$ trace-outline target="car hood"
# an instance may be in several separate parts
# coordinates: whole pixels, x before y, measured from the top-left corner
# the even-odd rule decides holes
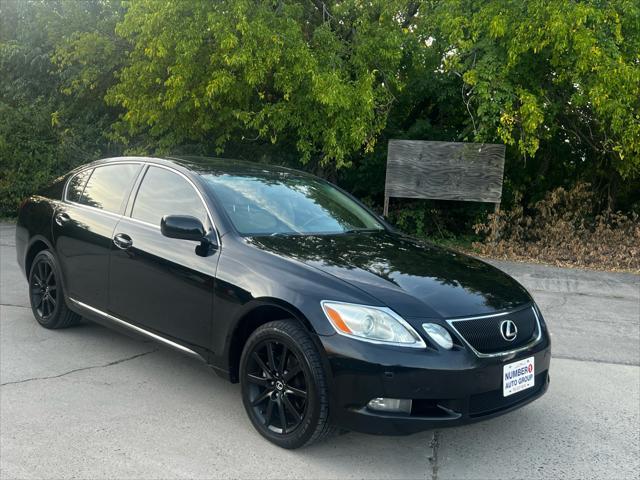
[[[251,241],[255,246],[304,263],[334,276],[355,286],[406,317],[435,318],[446,318],[488,314],[513,308],[532,301],[525,289],[509,276],[492,266],[471,257],[399,234],[383,232],[309,236],[288,235],[264,237],[254,237]]]

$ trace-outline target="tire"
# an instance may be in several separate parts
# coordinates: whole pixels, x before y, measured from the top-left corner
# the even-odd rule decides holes
[[[326,376],[321,363],[320,355],[308,334],[298,323],[292,320],[281,320],[268,323],[255,330],[245,344],[240,361],[240,378],[243,403],[253,425],[259,433],[274,444],[287,449],[296,449],[318,441],[333,433],[335,429],[329,422],[329,400]]]
[[[68,308],[66,304],[58,266],[55,256],[47,249],[38,253],[34,259],[29,274],[29,293],[30,303],[34,316],[40,325],[49,329],[56,329],[65,328],[77,324],[80,320],[80,316]]]

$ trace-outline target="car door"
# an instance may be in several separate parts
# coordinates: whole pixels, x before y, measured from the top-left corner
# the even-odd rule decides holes
[[[123,212],[134,182],[143,165],[139,162],[101,165],[83,170],[71,177],[65,190],[64,199],[54,213],[52,229],[54,244],[60,266],[67,295],[73,299],[102,310],[107,308],[107,284],[109,253],[111,249],[113,232]]]
[[[215,228],[202,198],[195,186],[187,177],[169,168],[150,165],[144,174],[127,214],[121,218],[114,233],[115,244],[111,251],[109,285],[110,296],[109,309],[112,314],[125,321],[177,340],[182,343],[206,348],[210,347],[215,272],[219,256],[219,250],[210,252],[204,257],[195,252],[199,242],[169,238],[162,235],[160,228],[161,218],[166,215],[191,215],[201,220],[207,232]]]

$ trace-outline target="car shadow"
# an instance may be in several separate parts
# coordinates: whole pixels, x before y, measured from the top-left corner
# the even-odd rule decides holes
[[[188,430],[180,441],[191,441],[210,452],[205,463],[214,469],[219,461],[225,463],[235,458],[234,472],[240,477],[260,476],[278,478],[288,477],[287,470],[305,472],[308,477],[411,478],[425,475],[433,432],[425,432],[406,437],[397,437],[366,435],[351,432],[331,437],[324,441],[299,450],[289,451],[270,444],[253,429],[242,405],[239,385],[229,383],[202,362],[134,335],[122,335],[90,322],[84,322],[75,332],[77,337],[84,337],[92,342],[97,338],[112,337],[111,342],[118,338],[124,343],[133,341],[140,344],[138,350],[157,350],[150,354],[108,367],[112,371],[126,370],[126,378],[144,391],[151,390],[155,392],[152,403],[146,402],[145,408],[156,411],[159,428],[175,432]],[[270,465],[270,471],[265,473],[263,468],[256,469],[256,464],[265,465]],[[167,442],[178,441],[173,433]],[[190,413],[184,417],[183,409],[187,409]],[[211,450],[219,453],[211,458]],[[173,416],[167,415],[166,411],[173,411]],[[183,418],[184,424],[179,423],[178,418]],[[220,451],[222,445],[229,446]]]

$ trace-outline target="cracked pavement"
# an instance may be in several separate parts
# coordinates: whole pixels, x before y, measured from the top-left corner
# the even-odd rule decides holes
[[[2,386],[25,383],[27,382],[60,378],[71,374],[88,370],[100,368],[104,368],[132,360],[158,351],[158,348],[147,352],[140,353],[121,359],[117,360],[101,365],[96,365],[78,368],[59,374],[55,375],[22,379],[23,380],[9,381],[4,383],[0,383],[0,387]]]
[[[27,478],[409,478],[434,479],[599,478],[637,478],[640,473],[640,276],[501,262],[492,262],[522,281],[539,303],[552,332],[553,352],[550,390],[543,398],[513,413],[469,426],[425,432],[407,437],[380,437],[349,433],[299,451],[285,451],[267,443],[253,430],[242,408],[238,386],[227,383],[199,362],[149,342],[87,323],[67,330],[49,331],[37,326],[28,307],[27,285],[15,262],[14,226],[0,223],[0,479]]]

